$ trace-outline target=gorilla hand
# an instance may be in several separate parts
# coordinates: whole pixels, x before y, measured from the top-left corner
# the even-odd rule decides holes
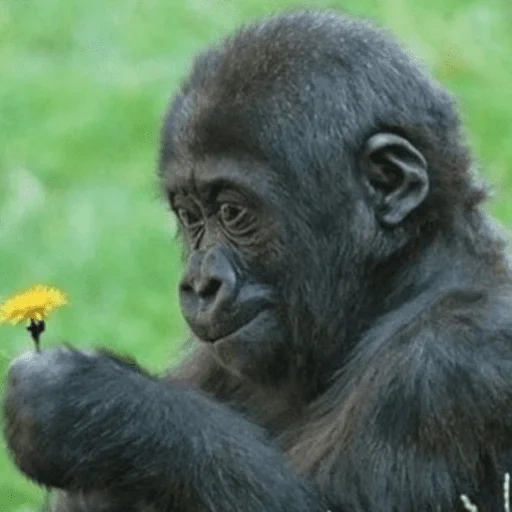
[[[143,413],[145,398],[157,381],[142,372],[134,363],[119,359],[105,352],[82,352],[70,349],[60,348],[24,355],[13,362],[10,369],[5,404],[6,438],[16,463],[24,473],[37,482],[46,486],[71,489],[79,489],[112,486],[119,482],[115,477],[121,470],[127,476],[136,471],[130,449],[131,443],[138,441],[129,437],[134,434],[129,427],[135,416]]]

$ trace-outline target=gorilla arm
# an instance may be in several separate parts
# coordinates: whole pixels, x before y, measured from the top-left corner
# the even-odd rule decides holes
[[[104,495],[129,501],[136,510],[155,510],[149,507],[136,508],[134,503],[146,503],[159,510],[240,510],[241,505],[246,511],[304,511],[325,510],[314,490],[288,467],[283,454],[271,445],[262,431],[226,406],[211,399],[201,391],[178,383],[168,383],[152,378],[135,366],[103,353],[87,354],[70,350],[55,349],[19,358],[11,368],[6,404],[7,438],[17,464],[29,477],[43,485],[92,495],[102,492],[102,507],[107,502]],[[60,504],[59,511],[75,510],[72,498],[64,497],[61,503],[69,502],[69,509]]]

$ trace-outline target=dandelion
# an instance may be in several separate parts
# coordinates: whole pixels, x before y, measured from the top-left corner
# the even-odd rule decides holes
[[[31,335],[36,345],[36,350],[39,351],[39,343],[40,337],[45,328],[45,322],[50,312],[59,307],[67,304],[67,298],[61,291],[56,288],[41,285],[37,285],[6,300],[0,307],[0,322],[9,322],[13,324],[18,324],[25,321],[30,321],[30,325],[27,328]]]

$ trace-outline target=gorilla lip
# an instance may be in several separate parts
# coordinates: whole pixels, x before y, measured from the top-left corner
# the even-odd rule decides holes
[[[267,317],[269,312],[268,309],[262,309],[257,313],[249,320],[240,326],[229,332],[216,337],[208,338],[204,337],[199,339],[204,342],[213,344],[217,345],[221,343],[230,341],[237,336],[245,331],[252,331],[255,326],[259,323],[266,317]],[[255,329],[259,332],[261,332],[260,329]]]

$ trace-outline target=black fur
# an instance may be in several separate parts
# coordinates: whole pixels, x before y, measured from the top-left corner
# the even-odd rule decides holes
[[[195,336],[190,357],[162,380],[111,354],[56,349],[18,359],[11,368],[6,404],[6,437],[18,467],[36,482],[63,490],[55,509],[60,512],[171,511],[428,511],[461,511],[460,494],[465,493],[484,511],[502,509],[502,478],[511,465],[512,395],[512,361],[511,278],[502,240],[480,208],[486,192],[475,180],[453,98],[389,35],[365,22],[323,11],[282,15],[247,27],[200,57],[165,119],[159,170],[163,188],[181,221],[188,263],[180,290],[183,311]]]

